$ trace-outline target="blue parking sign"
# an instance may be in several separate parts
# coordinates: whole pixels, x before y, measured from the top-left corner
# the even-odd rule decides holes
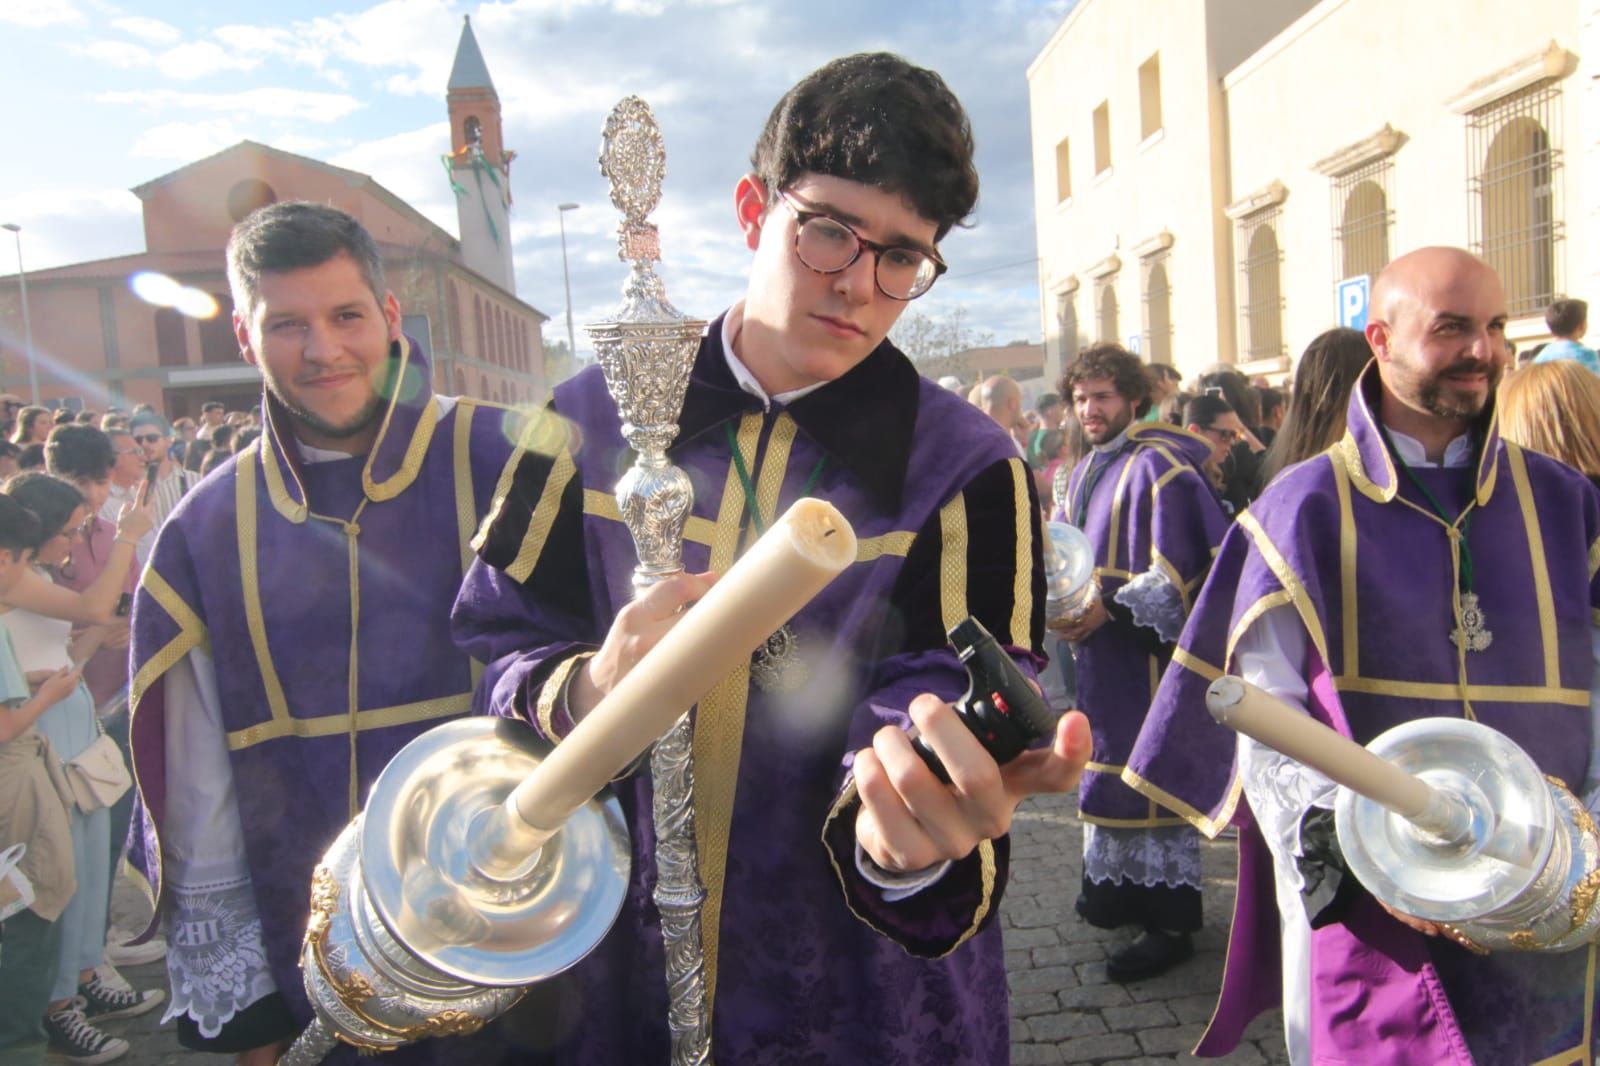
[[[1339,281],[1336,287],[1339,326],[1360,330],[1364,330],[1367,323],[1370,293],[1370,277],[1365,274]]]

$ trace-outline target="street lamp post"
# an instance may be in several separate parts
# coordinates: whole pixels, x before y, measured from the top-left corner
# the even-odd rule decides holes
[[[575,338],[573,327],[572,304],[570,289],[570,276],[568,268],[564,226],[564,216],[567,211],[578,209],[580,205],[572,202],[558,204],[558,220],[560,225],[564,283],[566,298],[566,322],[569,341],[569,357],[576,360]]]
[[[40,403],[37,367],[33,343],[26,283],[26,274],[23,265],[20,238],[21,225],[13,223],[4,223],[0,227],[13,233],[15,237],[26,354],[30,387],[30,402],[36,406]]]

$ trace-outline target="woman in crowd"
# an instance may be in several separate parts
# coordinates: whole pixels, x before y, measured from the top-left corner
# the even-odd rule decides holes
[[[38,1061],[46,1040],[44,1018],[59,966],[62,915],[76,891],[69,813],[71,798],[58,761],[35,724],[41,715],[76,690],[78,678],[74,670],[58,670],[31,691],[6,637],[0,631],[0,844],[25,843],[27,850],[18,866],[35,893],[31,906],[4,921],[4,946],[0,953],[0,1061]],[[23,505],[0,495],[0,597],[4,597],[28,567],[28,557],[38,540],[39,522]]]
[[[1357,378],[1373,356],[1362,332],[1347,328],[1335,328],[1320,334],[1306,348],[1297,365],[1287,414],[1262,463],[1261,482],[1264,486],[1286,467],[1312,457],[1334,444],[1344,434],[1349,396]]]
[[[34,443],[44,444],[53,425],[52,416],[48,409],[36,406],[25,406],[18,414],[16,424],[11,437],[12,442],[22,446]]]
[[[1600,487],[1600,378],[1574,359],[1526,365],[1504,381],[1498,399],[1500,431],[1507,440],[1546,454],[1572,466]]]
[[[119,519],[114,549],[89,595],[56,587],[47,568],[64,565],[81,538],[90,513],[85,498],[74,485],[46,474],[21,474],[6,484],[4,493],[28,509],[38,521],[39,531],[31,547],[33,568],[23,574],[0,616],[28,682],[38,683],[83,660],[99,647],[106,625],[115,623],[115,601],[132,562],[134,544],[152,525],[149,509],[129,507]],[[75,807],[70,813],[70,833],[77,888],[61,917],[60,951],[45,1022],[52,1050],[72,1058],[102,1062],[117,1042],[94,1023],[141,1013],[157,1005],[164,994],[157,991],[137,993],[103,962],[110,900],[110,810],[102,806],[88,812]],[[71,692],[38,718],[37,729],[48,739],[56,757],[66,764],[84,752],[101,734],[89,690],[79,680]],[[71,638],[72,620],[99,623],[74,642]],[[56,614],[46,613],[54,596],[71,608]]]

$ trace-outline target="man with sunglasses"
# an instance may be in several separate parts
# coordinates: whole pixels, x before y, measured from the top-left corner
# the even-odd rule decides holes
[[[130,419],[129,430],[133,440],[140,448],[147,472],[152,463],[157,467],[151,491],[151,500],[157,528],[148,537],[151,545],[155,535],[182,498],[199,480],[198,474],[187,470],[172,459],[173,431],[164,418],[153,412],[141,412]],[[148,557],[148,550],[141,550],[141,560]],[[142,483],[134,491],[142,491]]]
[[[971,212],[978,191],[970,129],[962,108],[938,75],[884,53],[838,59],[800,81],[775,107],[733,198],[735,220],[753,260],[746,296],[710,325],[693,368],[672,456],[696,485],[684,573],[633,597],[634,544],[622,523],[592,500],[612,490],[627,448],[598,369],[584,372],[556,390],[547,422],[566,427],[558,446],[519,451],[455,608],[457,641],[487,665],[478,700],[489,711],[526,718],[557,743],[759,533],[800,496],[823,497],[841,509],[862,541],[860,559],[791,622],[787,651],[770,645],[697,707],[696,788],[706,985],[716,1062],[995,1063],[1009,1056],[1006,980],[996,912],[1006,879],[1010,815],[1027,793],[1070,788],[1088,756],[1086,722],[1070,714],[1048,744],[1000,768],[945,703],[965,691],[968,676],[946,644],[945,628],[974,614],[1031,676],[1041,661],[1043,606],[1037,500],[1026,464],[1005,433],[959,397],[922,378],[885,336],[901,312],[946,270],[937,242]],[[662,1063],[669,1059],[660,921],[648,898],[654,874],[648,773],[619,780],[616,791],[637,830],[633,889],[607,940],[548,993],[564,1020],[556,1061]],[[953,784],[943,784],[914,753],[904,728],[914,722],[947,766]]]

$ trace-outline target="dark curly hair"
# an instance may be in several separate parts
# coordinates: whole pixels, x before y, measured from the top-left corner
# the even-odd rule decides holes
[[[75,511],[86,503],[82,493],[70,482],[43,472],[19,473],[4,484],[4,493],[31,511],[38,523],[35,541],[25,546],[30,550],[36,551],[65,528]]]
[[[768,119],[750,159],[757,175],[773,193],[787,188],[807,172],[858,181],[904,197],[921,216],[937,224],[936,241],[966,219],[976,204],[979,185],[971,126],[964,109],[938,73],[915,66],[893,53],[863,53],[833,60],[800,81],[779,100]]]
[[[1119,394],[1134,404],[1134,416],[1141,419],[1149,408],[1152,389],[1150,377],[1145,366],[1139,358],[1120,346],[1112,343],[1100,343],[1084,348],[1064,372],[1058,385],[1058,391],[1065,397],[1070,397],[1076,384],[1085,380],[1110,379]]]
[[[46,467],[49,473],[72,480],[99,481],[107,478],[116,460],[116,454],[108,436],[100,430],[91,426],[74,424],[55,427],[45,446]]]

